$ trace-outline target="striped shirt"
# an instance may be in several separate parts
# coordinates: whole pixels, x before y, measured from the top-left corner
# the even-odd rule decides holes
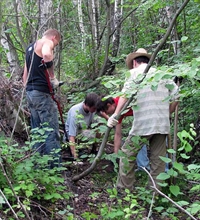
[[[144,88],[140,89],[137,93],[136,101],[137,109],[134,109],[134,118],[132,127],[129,133],[131,135],[145,136],[159,133],[160,134],[169,134],[170,130],[169,109],[169,98],[172,94],[173,96],[178,93],[178,88],[176,84],[171,80],[161,80],[158,85],[157,89],[154,92],[151,88],[151,86],[146,85]],[[147,65],[148,64],[141,64],[139,67],[131,70],[131,74],[129,78],[125,84],[122,92],[126,93],[128,89],[130,91],[130,87],[134,80],[137,80],[139,74],[143,73]],[[152,74],[157,69],[151,68],[147,74]],[[166,83],[167,84],[173,85],[171,91],[166,87]]]

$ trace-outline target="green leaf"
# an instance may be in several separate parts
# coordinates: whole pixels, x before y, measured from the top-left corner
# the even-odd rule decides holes
[[[53,193],[52,196],[53,197],[57,199],[61,199],[63,197],[58,193]]]
[[[52,199],[52,195],[50,194],[45,194],[44,197],[44,199],[48,200]]]
[[[174,195],[176,196],[180,194],[180,190],[179,186],[175,185],[171,185],[170,188],[170,192]]]
[[[181,206],[185,206],[189,204],[187,201],[178,201],[177,204]]]
[[[177,152],[173,149],[168,149],[167,152],[173,154]]]
[[[58,214],[63,215],[64,215],[68,212],[67,211],[65,208],[63,211],[61,209],[58,213]]]
[[[160,156],[160,159],[166,163],[170,163],[172,160],[169,158]]]
[[[190,192],[195,192],[195,193],[200,191],[200,184],[198,185],[193,186],[190,190]]]
[[[173,165],[173,167],[179,171],[181,173],[185,172],[184,171],[184,167],[182,163],[174,162]]]
[[[188,168],[189,172],[191,170],[199,169],[200,167],[200,165],[194,164],[190,164],[189,166],[188,164]]]
[[[187,159],[191,158],[189,157],[191,156],[186,156],[188,155],[181,153],[183,154],[180,154],[182,158]]]
[[[187,41],[188,37],[187,36],[183,36],[182,38],[181,36],[181,41],[183,42]]]
[[[164,207],[160,206],[161,207],[155,207],[154,209],[159,212],[163,211]]]
[[[173,90],[174,86],[173,84],[166,84],[165,87],[170,90]]]
[[[33,192],[31,191],[25,191],[26,196],[29,197],[33,195]]]
[[[177,171],[173,170],[175,169],[171,169],[166,172],[171,176],[176,177],[178,176],[178,175]]]
[[[161,180],[165,180],[171,178],[169,177],[171,176],[166,173],[161,173],[155,178]]]
[[[0,204],[4,204],[5,202],[4,198],[1,196],[0,197]]]
[[[152,85],[151,87],[152,91],[156,91],[158,86],[156,85],[157,86]]]
[[[193,215],[194,215],[198,212],[200,211],[200,204],[198,203],[193,203],[188,209],[187,207],[187,211],[188,211]]]

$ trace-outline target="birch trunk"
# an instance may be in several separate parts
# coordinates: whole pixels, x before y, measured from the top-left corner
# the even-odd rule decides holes
[[[95,0],[90,0],[91,2],[91,14],[90,18],[92,26],[92,34],[94,41],[96,45],[98,44],[97,37],[97,22],[96,17],[97,17],[96,13],[96,9]]]
[[[117,56],[119,50],[120,40],[121,27],[120,23],[122,18],[123,12],[123,0],[115,0],[114,5],[113,21],[112,30],[112,31],[116,30],[115,31],[113,35],[112,42],[113,46],[112,51],[112,56],[115,57]]]
[[[97,76],[99,71],[98,67],[99,57],[99,52],[100,48],[99,46],[100,42],[99,35],[99,0],[89,0],[88,3],[88,9],[90,22],[91,28],[92,38],[92,42],[93,48],[91,52],[92,52],[92,56],[94,61],[94,68],[93,72],[92,79],[95,79]]]
[[[3,25],[1,41],[1,43],[6,52],[7,59],[9,64],[9,68],[11,75],[12,78],[15,79],[19,79],[17,78],[21,77],[22,71],[22,69],[19,64],[20,63],[18,57],[17,53],[14,46],[12,45],[14,45],[10,36],[11,33],[8,33],[6,29],[7,29],[5,25]]]
[[[52,0],[39,0],[39,28],[38,35],[41,36],[42,36],[42,35],[47,29],[52,28],[54,27],[52,19],[53,11],[53,5]]]
[[[82,0],[78,0],[77,2],[78,6],[78,12],[79,26],[81,33],[82,38],[81,41],[81,47],[83,51],[85,48],[86,37],[85,30],[83,23],[83,19],[82,6]]]

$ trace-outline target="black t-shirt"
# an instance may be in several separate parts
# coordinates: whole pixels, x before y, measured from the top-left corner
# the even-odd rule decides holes
[[[50,93],[44,70],[45,69],[41,66],[40,65],[42,64],[42,60],[43,58],[37,55],[34,51],[34,44],[36,43],[33,43],[29,45],[26,50],[26,62],[28,73],[28,79],[26,89],[27,91],[36,90],[47,93]]]

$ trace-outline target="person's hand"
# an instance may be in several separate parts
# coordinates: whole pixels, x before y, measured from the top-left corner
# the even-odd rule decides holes
[[[78,165],[83,165],[83,162],[81,161],[75,161],[77,160],[73,161],[73,164],[77,166]]]
[[[118,124],[118,120],[116,119],[115,118],[117,114],[114,113],[111,117],[110,116],[107,122],[107,126],[111,128],[117,125]]]
[[[54,78],[50,78],[50,82],[54,90],[55,89],[58,87],[59,87],[59,83],[60,83],[55,76]]]

